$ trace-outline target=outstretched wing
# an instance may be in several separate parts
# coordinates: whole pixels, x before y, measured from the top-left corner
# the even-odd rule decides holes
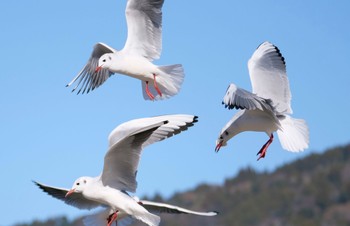
[[[116,188],[120,190],[125,190],[135,192],[137,186],[136,175],[142,149],[148,145],[157,142],[186,130],[197,121],[197,117],[190,115],[166,115],[149,118],[145,118],[133,120],[122,124],[112,131],[109,137],[109,149],[104,160],[104,166],[101,178],[103,184]]]
[[[126,13],[126,17],[128,29],[127,41],[126,42],[123,51],[143,56],[150,60],[157,59],[160,57],[162,46],[162,6],[165,0],[128,0],[125,13]]]
[[[202,212],[194,211],[180,207],[164,203],[161,203],[144,200],[142,200],[141,199],[140,204],[144,207],[149,211],[155,213],[160,213],[179,214],[190,214],[204,216],[215,216],[219,213],[214,211],[208,212]]]
[[[254,110],[257,109],[261,110],[268,109],[272,110],[271,106],[270,105],[270,101],[260,97],[244,89],[240,88],[234,84],[230,84],[223,99],[222,104],[224,104],[226,108],[233,109],[233,108],[240,109]]]
[[[285,113],[292,114],[291,104],[290,106],[291,99],[291,95],[290,91],[288,78],[286,72],[286,67],[284,58],[277,47],[272,44],[268,42],[264,42],[259,46],[250,59],[248,63],[248,67],[252,86],[252,92],[262,98],[272,100],[274,108],[277,112],[281,113]]]
[[[137,202],[150,212],[153,213],[179,214],[189,214],[201,216],[215,216],[219,213],[215,211],[207,212],[202,212],[194,211],[176,206],[168,204],[143,200],[139,200],[138,198],[134,197]],[[88,215],[83,218],[83,222],[85,226],[102,226],[106,224],[106,220],[113,211],[109,208],[107,208],[94,214]],[[135,219],[128,215],[124,212],[119,212],[117,220],[115,226],[126,226],[132,224]]]
[[[68,191],[68,189],[59,188],[55,187],[48,186],[35,181],[33,181],[38,187],[51,196],[58,199],[63,201],[67,204],[75,207],[81,209],[87,209],[89,210],[96,207],[100,206],[100,204],[96,202],[87,199],[83,197],[83,194],[74,192],[66,198],[65,196]]]
[[[107,69],[103,68],[96,72],[98,65],[99,58],[103,55],[107,53],[113,53],[117,51],[105,44],[101,43],[97,43],[94,47],[92,54],[87,63],[84,67],[78,74],[67,86],[67,87],[71,86],[74,82],[77,82],[76,86],[73,88],[72,93],[80,86],[80,88],[76,94],[83,93],[88,93],[103,84],[113,73]]]

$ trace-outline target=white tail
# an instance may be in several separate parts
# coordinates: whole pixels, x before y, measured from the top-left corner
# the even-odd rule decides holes
[[[161,72],[160,74],[156,76],[156,78],[157,84],[162,94],[162,96],[159,95],[154,87],[151,84],[149,87],[150,92],[154,95],[155,99],[155,100],[159,100],[168,98],[175,95],[179,92],[184,79],[184,72],[183,68],[181,64],[176,64],[174,65],[162,66],[158,66],[158,68]],[[146,100],[150,99],[145,90],[145,82],[142,82],[143,96]]]
[[[284,119],[280,120],[282,130],[277,130],[277,133],[281,144],[284,149],[289,151],[296,152],[302,151],[307,148],[308,148],[309,140],[309,132],[308,127],[305,121],[301,119],[295,119],[287,115]]]

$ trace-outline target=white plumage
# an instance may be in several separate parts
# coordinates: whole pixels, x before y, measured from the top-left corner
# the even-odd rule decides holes
[[[140,79],[142,83],[143,95],[144,99],[149,100],[159,100],[168,98],[177,94],[179,91],[184,79],[184,73],[182,65],[178,64],[165,66],[156,66],[151,62],[160,57],[162,46],[162,7],[165,0],[128,0],[125,12],[128,30],[127,39],[124,48],[119,51],[103,43],[97,43],[94,48],[90,58],[85,66],[71,82],[66,86],[71,86],[75,81],[78,84],[73,88],[73,92],[80,86],[78,93],[88,93],[103,84],[112,74],[117,73],[127,75],[134,78]]]
[[[309,139],[309,132],[305,121],[301,119],[294,119],[289,115],[292,114],[291,101],[291,95],[288,78],[286,72],[285,60],[278,48],[269,42],[264,42],[259,46],[250,59],[248,63],[248,67],[252,86],[252,92],[240,88],[234,84],[230,84],[223,99],[223,104],[230,109],[240,109],[233,117],[223,128],[216,142],[216,152],[223,146],[227,145],[227,141],[239,133],[246,131],[255,131],[264,132],[270,137],[257,154],[260,154],[259,159],[264,157],[267,149],[273,140],[273,134],[276,130],[283,149],[294,152],[302,151],[308,147]]]
[[[209,217],[212,216],[216,216],[218,213],[214,211],[208,212],[199,212],[168,204],[144,200],[140,200],[136,197],[133,197],[138,203],[149,211],[149,212],[157,214],[161,213],[172,214],[188,214],[200,216],[205,216]],[[83,218],[83,223],[84,221],[85,226],[104,226],[108,217],[114,212],[109,209],[105,209],[105,210],[98,212],[95,214],[89,215]],[[132,217],[125,214],[119,214],[116,226],[126,226],[131,224],[135,221]]]
[[[119,217],[130,216],[151,226],[155,226],[159,224],[160,220],[158,216],[151,213],[142,205],[141,205],[132,197],[126,191],[135,192],[137,185],[136,178],[137,170],[143,148],[151,144],[167,138],[186,130],[197,122],[197,117],[192,115],[182,115],[168,115],[132,120],[122,124],[112,131],[109,136],[109,149],[106,154],[104,160],[104,166],[101,175],[96,177],[81,177],[76,180],[70,190],[62,188],[58,188],[45,185],[35,182],[39,187],[50,195],[63,201],[67,204],[74,206],[81,209],[91,209],[99,206],[108,207],[112,214],[108,217],[108,225],[110,225]]]

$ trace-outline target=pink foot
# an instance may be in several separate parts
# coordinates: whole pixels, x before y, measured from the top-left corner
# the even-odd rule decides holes
[[[154,78],[154,86],[157,92],[161,97],[162,95],[162,94],[157,84],[156,80],[156,76],[157,75],[153,74]]]
[[[117,215],[118,211],[114,212],[113,214],[109,215],[109,217],[107,219],[107,226],[111,226],[113,222],[117,219]]]
[[[257,160],[257,161],[260,160],[260,159],[265,157],[267,149],[269,146],[273,141],[273,135],[272,133],[268,141],[265,143],[257,154],[257,155],[261,154],[260,155]]]
[[[151,101],[152,100],[153,102],[154,98],[154,97],[152,93],[150,92],[148,84],[148,81],[146,81],[146,93],[149,97]]]

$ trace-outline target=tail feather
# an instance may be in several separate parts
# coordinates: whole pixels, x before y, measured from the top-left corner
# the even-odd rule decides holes
[[[149,88],[150,92],[154,95],[156,101],[157,100],[166,99],[175,95],[179,92],[184,79],[184,72],[183,68],[181,64],[174,64],[176,65],[158,66],[158,68],[161,72],[156,78],[157,84],[162,94],[162,96],[159,95],[153,85],[150,85]],[[143,94],[144,99],[150,99],[146,93],[145,88],[145,84],[146,83],[142,82]]]
[[[281,124],[281,130],[277,130],[277,133],[281,144],[284,149],[293,152],[297,152],[302,151],[308,148],[309,144],[309,130],[307,125],[305,121],[301,119],[295,119],[287,115],[284,119],[280,120]]]

